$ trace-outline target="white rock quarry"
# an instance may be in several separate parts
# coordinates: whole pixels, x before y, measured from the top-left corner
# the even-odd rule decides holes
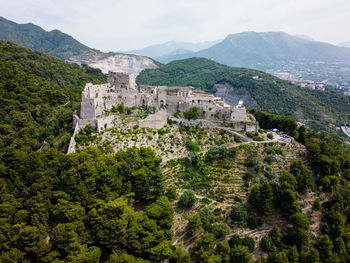
[[[98,54],[78,56],[72,57],[67,60],[68,62],[73,63],[82,64],[86,64],[92,67],[101,69],[103,73],[108,73],[109,71],[118,72],[125,72],[131,74],[135,77],[139,74],[142,70],[147,69],[157,68],[157,66],[152,59],[146,57],[119,53],[98,53]]]

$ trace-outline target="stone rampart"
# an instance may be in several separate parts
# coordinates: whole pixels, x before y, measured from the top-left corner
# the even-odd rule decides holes
[[[145,119],[139,120],[138,122],[138,126],[141,128],[150,128],[159,129],[163,127],[164,127],[167,122],[167,111],[165,110],[160,110],[154,114],[150,115]]]

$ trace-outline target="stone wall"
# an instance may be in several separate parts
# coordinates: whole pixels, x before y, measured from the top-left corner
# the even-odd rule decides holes
[[[123,73],[119,72],[119,73],[109,71],[108,74],[107,82],[112,85],[117,87],[131,89],[136,89],[136,85],[135,78],[131,75],[127,73]]]
[[[115,116],[113,115],[109,115],[109,116],[98,118],[96,121],[96,128],[98,132],[102,131],[106,129],[112,128],[116,126],[114,122],[115,120]]]
[[[141,128],[150,128],[159,129],[163,127],[164,127],[167,122],[167,111],[165,110],[160,110],[154,114],[150,115],[145,119],[139,120],[138,122],[138,126]]]
[[[76,146],[75,135],[80,131],[80,127],[78,122],[76,122],[74,129],[74,131],[72,137],[71,137],[67,152],[68,154],[73,153],[77,152],[76,151]]]

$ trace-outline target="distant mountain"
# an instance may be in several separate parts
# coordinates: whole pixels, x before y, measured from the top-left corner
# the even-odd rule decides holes
[[[220,63],[231,66],[244,67],[257,69],[272,73],[280,71],[287,72],[297,75],[301,78],[319,81],[327,80],[331,83],[350,80],[347,70],[350,70],[350,49],[348,48],[335,46],[327,43],[311,41],[299,36],[292,36],[282,32],[268,32],[264,33],[250,32],[228,35],[223,41],[209,48],[195,52],[184,54],[176,55],[170,58],[168,56],[168,61],[171,61],[193,57],[201,57],[208,58]]]
[[[296,37],[300,38],[304,40],[310,41],[314,41],[314,39],[307,35],[293,35]]]
[[[339,60],[345,60],[350,59],[350,49],[336,46],[326,43],[307,40],[298,36],[292,36],[282,32],[268,32],[264,33],[250,32],[243,32],[245,33],[233,34],[228,36],[221,42],[207,49],[188,54],[180,55],[176,58],[190,57],[189,56],[209,58],[229,66],[239,66],[263,69],[269,68],[271,65],[289,61],[298,61],[302,62],[317,61],[333,62]]]
[[[172,62],[155,69],[142,71],[136,82],[140,84],[157,85],[192,86],[198,89],[205,90],[225,99],[229,104],[237,105],[239,100],[243,100],[246,107],[249,108],[261,109],[275,114],[291,116],[315,129],[326,129],[331,130],[332,125],[337,125],[350,122],[350,116],[349,112],[350,98],[334,88],[329,87],[326,91],[316,91],[302,88],[263,72],[255,70],[243,68],[229,67],[204,58],[192,58]]]
[[[350,42],[342,42],[344,43],[339,43],[338,46],[343,47],[345,47],[350,48]]]
[[[8,20],[3,17],[0,17],[0,40],[12,42],[27,48],[47,54],[61,59],[65,59],[75,55],[92,54],[100,53],[99,51],[88,47],[79,42],[72,37],[58,30],[46,31],[40,27],[31,23],[25,24],[18,24]]]
[[[156,58],[156,60],[162,63],[167,63],[171,61],[174,56],[184,55],[193,53],[194,52],[188,49],[183,49],[179,48],[181,49],[177,49],[174,51],[164,55]]]
[[[133,54],[137,55],[150,57],[158,60],[158,58],[174,53],[173,55],[177,55],[179,54],[175,54],[180,50],[186,50],[189,52],[196,52],[200,50],[208,48],[220,42],[222,40],[217,40],[213,41],[209,41],[196,43],[182,42],[171,41],[160,44],[157,44],[153,45],[140,49],[122,52],[124,53]]]

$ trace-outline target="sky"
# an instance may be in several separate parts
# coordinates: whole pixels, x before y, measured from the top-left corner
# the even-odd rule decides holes
[[[166,42],[171,40],[187,42],[195,42],[210,41],[224,38],[229,34],[250,31],[264,32],[269,31],[282,31],[295,35],[307,35],[316,40],[333,43],[350,42],[350,0],[345,0],[0,0],[0,16],[18,23],[32,23],[40,26],[46,30],[57,29],[72,36],[79,41],[88,46],[103,51],[115,51],[130,50],[145,47],[149,45]]]

